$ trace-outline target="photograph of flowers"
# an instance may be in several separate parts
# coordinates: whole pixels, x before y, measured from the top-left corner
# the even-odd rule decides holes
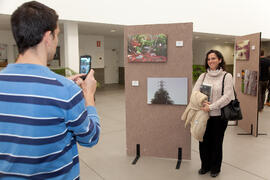
[[[148,34],[137,34],[139,35],[135,35],[129,36],[128,41],[128,62],[166,62],[167,60],[167,35],[163,34],[154,35]]]
[[[249,60],[250,54],[250,41],[248,40],[246,40],[239,43],[236,43],[236,60]]]

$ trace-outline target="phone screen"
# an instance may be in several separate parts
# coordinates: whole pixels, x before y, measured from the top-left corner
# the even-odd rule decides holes
[[[82,73],[86,74],[90,71],[91,67],[91,56],[81,56],[80,59],[80,73]]]

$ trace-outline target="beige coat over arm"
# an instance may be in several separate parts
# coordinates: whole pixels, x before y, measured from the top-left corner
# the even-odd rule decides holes
[[[203,137],[206,129],[207,122],[209,118],[209,116],[208,112],[206,112],[200,109],[202,106],[204,101],[207,101],[207,96],[199,91],[193,91],[190,98],[190,101],[181,118],[181,119],[186,121],[185,124],[186,127],[189,123],[190,125],[190,131],[193,137],[198,140],[202,142],[203,141]]]

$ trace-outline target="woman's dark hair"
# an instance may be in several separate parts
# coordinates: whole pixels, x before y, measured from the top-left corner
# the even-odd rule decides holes
[[[222,53],[216,50],[211,50],[207,52],[205,60],[205,69],[207,70],[209,68],[208,61],[208,55],[212,53],[213,53],[218,57],[216,58],[221,59],[221,64],[220,62],[217,69],[223,68],[221,69],[225,70],[225,61],[223,55],[221,54]]]
[[[17,45],[19,53],[22,54],[28,49],[35,46],[40,43],[46,31],[51,31],[54,37],[54,31],[57,27],[58,16],[54,10],[40,3],[35,1],[31,1],[23,4],[14,11],[11,17],[11,23],[13,35]]]

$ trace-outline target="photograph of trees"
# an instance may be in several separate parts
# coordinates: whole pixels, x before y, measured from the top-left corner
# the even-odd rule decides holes
[[[162,104],[181,105],[186,105],[187,103],[187,78],[147,78],[147,103],[150,104]]]

